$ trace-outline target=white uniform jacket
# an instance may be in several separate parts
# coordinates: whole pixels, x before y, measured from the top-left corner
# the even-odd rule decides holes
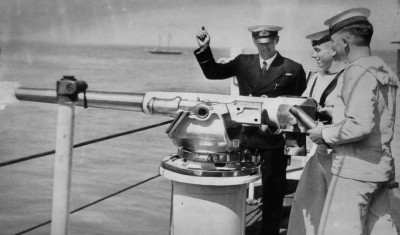
[[[333,120],[337,124],[323,129],[322,134],[326,143],[333,147],[333,153],[334,159],[332,169],[332,173],[342,177],[365,181],[379,182],[389,180],[394,177],[394,165],[390,147],[390,143],[393,137],[396,105],[395,101],[397,87],[399,82],[397,77],[381,59],[375,56],[369,56],[360,58],[347,65],[344,74],[343,88],[341,95],[343,103],[345,106],[345,119],[338,123]],[[346,71],[353,66],[358,66],[355,69],[360,72],[358,76],[352,76]]]

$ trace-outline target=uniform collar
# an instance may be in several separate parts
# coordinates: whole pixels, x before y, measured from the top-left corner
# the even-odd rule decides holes
[[[267,65],[267,69],[268,69],[275,59],[277,57],[278,53],[277,51],[275,54],[275,55],[270,58],[266,60],[263,60],[261,56],[259,55],[260,68],[264,67],[263,66],[263,62],[266,61]]]

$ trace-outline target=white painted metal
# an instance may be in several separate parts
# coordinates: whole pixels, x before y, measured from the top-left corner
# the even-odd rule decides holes
[[[66,235],[67,233],[69,216],[69,203],[71,179],[72,154],[73,144],[74,117],[75,115],[75,105],[72,101],[67,103],[59,104],[58,111],[56,147],[54,170],[52,213],[51,226],[51,235]]]
[[[171,228],[170,235],[195,235],[199,234],[216,235],[245,235],[246,205],[246,195],[248,184],[259,179],[260,175],[237,177],[204,177],[183,175],[160,168],[160,173],[165,177],[172,180],[172,186]]]

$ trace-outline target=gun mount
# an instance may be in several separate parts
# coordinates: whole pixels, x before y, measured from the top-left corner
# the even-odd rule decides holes
[[[314,118],[316,110],[316,103],[311,99],[300,97],[279,97],[275,98],[259,97],[233,96],[196,93],[154,92],[147,92],[143,100],[143,112],[154,115],[175,115],[175,119],[166,132],[178,148],[178,154],[167,157],[161,162],[164,168],[183,174],[202,176],[233,176],[250,175],[258,173],[258,164],[261,158],[257,153],[249,151],[245,146],[246,139],[250,137],[242,130],[246,128],[258,128],[260,133],[264,133],[285,136],[285,155],[306,155],[305,136],[306,126],[298,122],[295,116],[291,114],[290,109],[294,106],[298,106],[307,114]]]

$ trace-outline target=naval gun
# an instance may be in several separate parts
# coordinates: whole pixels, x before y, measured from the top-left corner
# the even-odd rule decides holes
[[[308,128],[305,119],[312,123],[318,106],[314,100],[306,97],[284,96],[274,98],[266,97],[238,96],[216,94],[181,92],[161,92],[129,93],[86,91],[86,96],[82,97],[73,89],[63,89],[67,87],[79,87],[78,82],[65,76],[58,84],[57,90],[29,88],[18,88],[15,95],[19,100],[23,100],[53,103],[60,103],[62,96],[68,96],[68,92],[75,96],[76,105],[92,108],[99,108],[114,109],[140,112],[150,115],[156,115],[175,117],[166,131],[168,136],[178,148],[177,153],[166,156],[162,161],[162,167],[180,174],[197,176],[222,177],[251,175],[259,173],[258,165],[260,158],[258,153],[245,148],[245,141],[249,138],[243,130],[247,128],[258,128],[260,133],[267,132],[274,135],[282,135],[285,140],[284,151],[286,155],[306,155],[305,136]]]
[[[222,95],[198,93],[166,92],[126,93],[86,91],[87,85],[71,77],[65,77],[57,83],[57,89],[18,88],[15,92],[16,99],[48,103],[58,103],[59,107],[53,195],[52,230],[66,231],[69,211],[68,205],[71,174],[73,123],[75,105],[93,108],[113,109],[140,112],[152,115],[170,116],[175,118],[165,132],[178,148],[178,152],[163,157],[160,168],[160,174],[172,181],[171,220],[170,233],[175,235],[200,234],[216,234],[220,235],[245,234],[246,210],[246,196],[248,184],[260,179],[259,155],[246,149],[246,132],[242,129],[251,128],[271,134],[284,136],[286,146],[284,150],[287,155],[305,155],[305,131],[313,125],[317,105],[315,101],[309,98],[288,96],[275,98]]]
[[[310,98],[285,96],[273,98],[263,97],[235,96],[198,93],[156,92],[148,92],[143,95],[142,111],[147,114],[154,115],[175,116],[174,120],[166,131],[168,136],[178,148],[178,153],[167,156],[162,160],[162,168],[181,174],[198,176],[225,177],[251,175],[259,173],[259,167],[260,157],[257,151],[246,149],[246,139],[251,138],[244,129],[253,128],[259,128],[258,134],[267,133],[271,135],[283,135],[285,142],[284,151],[286,155],[306,155],[305,137],[307,128],[307,122],[297,120],[308,116],[315,117],[317,103]]]

